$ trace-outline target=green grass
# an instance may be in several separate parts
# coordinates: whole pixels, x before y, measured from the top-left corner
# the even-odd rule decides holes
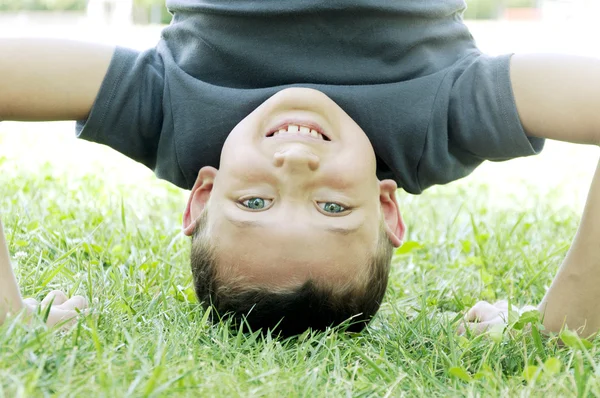
[[[468,181],[433,189],[418,198],[400,193],[400,201],[409,229],[409,243],[396,255],[387,298],[368,331],[350,336],[334,331],[282,341],[209,323],[194,299],[188,267],[189,241],[180,234],[180,214],[185,203],[186,193],[159,181],[148,172],[99,147],[63,140],[50,150],[48,138],[35,133],[14,137],[31,128],[13,125],[0,135],[0,209],[23,294],[40,299],[53,288],[88,297],[94,311],[69,332],[49,330],[38,322],[28,326],[14,319],[0,327],[0,396],[241,396],[425,396],[600,395],[598,375],[600,341],[587,348],[559,347],[555,337],[536,342],[532,334],[514,330],[489,336],[457,336],[454,331],[463,310],[480,299],[509,298],[518,305],[539,302],[567,250],[576,228],[582,195],[556,185],[547,189],[514,184],[498,190],[483,173]]]

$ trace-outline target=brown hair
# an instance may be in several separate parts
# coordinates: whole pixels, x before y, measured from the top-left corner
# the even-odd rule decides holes
[[[393,251],[393,245],[382,227],[379,234],[378,246],[369,262],[366,275],[362,280],[341,289],[311,280],[292,290],[282,291],[273,291],[263,287],[245,287],[229,283],[218,278],[215,249],[207,230],[208,213],[205,209],[196,223],[196,228],[192,239],[191,266],[196,294],[203,307],[207,309],[212,306],[218,315],[230,317],[235,325],[245,321],[252,330],[260,329],[264,332],[269,329],[284,337],[300,334],[310,328],[314,330],[324,330],[328,327],[339,325],[350,319],[345,329],[354,332],[360,331],[368,324],[379,308],[387,287],[389,270]]]

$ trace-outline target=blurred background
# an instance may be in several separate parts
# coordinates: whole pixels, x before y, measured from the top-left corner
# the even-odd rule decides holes
[[[596,43],[600,33],[600,0],[468,0],[464,17],[480,48],[491,54],[515,52],[550,52],[582,55],[600,58],[600,46]],[[62,38],[118,44],[138,49],[153,47],[159,39],[161,30],[171,19],[163,0],[0,0],[0,38],[29,36]],[[4,161],[4,169],[14,167],[38,170],[52,163],[52,173],[73,172],[101,174],[107,182],[138,185],[140,178],[145,178],[148,183],[158,188],[167,183],[156,180],[151,172],[142,166],[104,147],[75,139],[73,122],[47,123],[16,123],[2,122],[0,126],[0,163]],[[541,191],[560,188],[566,202],[579,206],[583,201],[598,158],[597,148],[548,142],[542,155],[498,164],[489,162],[477,169],[474,175],[456,184],[488,183],[494,192],[490,196],[501,201],[507,193],[518,194],[526,200],[532,186]],[[56,156],[57,152],[70,156]]]
[[[171,17],[163,0],[0,0],[0,12],[7,14],[25,15],[33,20],[48,19],[76,20],[85,17],[86,19],[113,25],[124,24],[169,24]],[[594,11],[600,11],[600,3],[596,0],[467,0],[468,8],[463,16],[468,20],[564,20],[584,18],[588,17],[593,18]]]

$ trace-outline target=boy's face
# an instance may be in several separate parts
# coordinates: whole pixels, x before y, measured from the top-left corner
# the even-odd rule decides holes
[[[290,88],[274,95],[238,124],[227,138],[222,151],[219,171],[208,166],[202,169],[192,190],[184,216],[184,233],[193,235],[196,220],[206,207],[209,212],[208,230],[216,247],[217,263],[230,265],[218,271],[226,277],[242,278],[245,284],[284,288],[297,286],[310,278],[341,283],[350,282],[363,272],[376,248],[383,218],[386,232],[394,245],[399,246],[405,232],[395,197],[396,184],[391,180],[377,181],[374,150],[364,132],[339,106],[321,92],[304,88]]]

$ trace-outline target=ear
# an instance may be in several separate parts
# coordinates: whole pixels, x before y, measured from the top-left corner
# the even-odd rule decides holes
[[[206,166],[202,168],[199,172],[195,183],[190,193],[186,208],[183,215],[183,233],[188,236],[192,236],[194,232],[196,221],[206,206],[211,193],[218,170],[213,167]]]
[[[397,186],[393,180],[384,180],[380,182],[380,202],[384,217],[384,221],[386,225],[386,231],[390,239],[395,247],[400,247],[403,242],[405,231],[405,226],[399,210],[396,194]]]

